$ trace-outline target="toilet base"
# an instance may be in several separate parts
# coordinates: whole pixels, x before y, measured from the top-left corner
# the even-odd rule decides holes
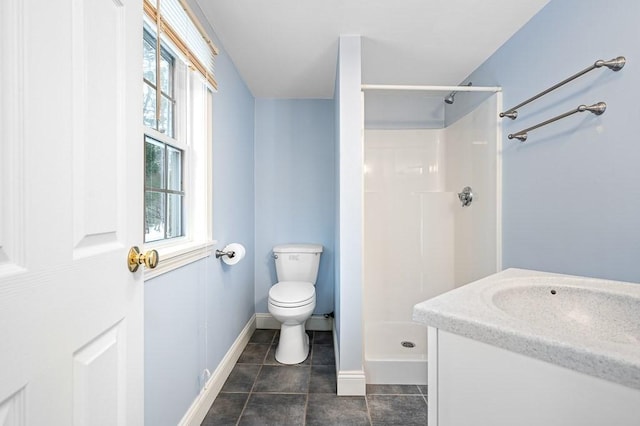
[[[305,330],[306,321],[300,324],[291,325],[283,324],[281,325],[279,342],[275,352],[275,358],[279,363],[291,365],[292,364],[298,364],[306,360],[309,354],[309,337]]]

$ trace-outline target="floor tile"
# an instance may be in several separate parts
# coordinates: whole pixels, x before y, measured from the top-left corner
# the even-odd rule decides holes
[[[281,364],[277,362],[275,358],[275,351],[277,347],[277,344],[272,344],[269,349],[265,359],[264,362],[265,365],[279,365]]]
[[[253,393],[250,397],[238,424],[241,425],[257,425],[261,426],[276,425],[304,425],[305,413],[306,395],[284,394],[273,394]]]
[[[257,376],[261,368],[261,365],[249,364],[236,364],[221,390],[221,392],[250,392],[253,386]]]
[[[329,344],[333,345],[333,336],[331,331],[314,331],[313,343],[318,344]]]
[[[365,398],[360,396],[344,396],[340,397],[334,394],[309,394],[307,406],[306,425],[310,426],[319,425],[317,426],[348,425],[352,426],[361,425],[371,425],[367,409]]]
[[[311,365],[330,365],[335,366],[335,356],[334,349],[333,345],[321,344],[317,344],[313,346],[312,350]]]
[[[307,393],[309,387],[310,367],[298,366],[280,366],[264,365],[261,370],[256,380],[253,390],[255,392],[269,392],[292,393]]]
[[[427,424],[427,405],[423,396],[405,395],[367,395],[367,400],[373,425],[401,425],[405,426],[412,425],[419,425],[423,426]]]
[[[305,332],[309,336],[309,340],[310,346],[313,342],[313,331],[306,330]],[[277,330],[274,339],[273,343],[276,344],[278,344],[280,336],[280,330]]]
[[[248,343],[238,360],[238,364],[239,363],[263,364],[264,360],[270,345],[268,344]]]
[[[310,338],[310,355],[303,363],[295,365],[283,365],[274,360],[280,330],[256,330],[247,345],[201,426],[226,425],[394,425],[425,425],[427,421],[427,385],[366,385],[367,396],[337,396],[335,357],[332,333],[323,331],[306,331]]]
[[[288,364],[282,364],[278,362],[275,358],[275,352],[278,344],[274,344],[270,347],[264,362],[265,365],[290,365]],[[311,357],[307,355],[307,358],[302,362],[297,364],[293,364],[293,366],[307,366],[311,365]]]
[[[408,394],[413,395],[422,395],[418,386],[416,385],[409,385],[387,384],[366,384],[366,395],[406,395]]]
[[[273,341],[277,330],[256,329],[250,339],[248,343],[264,343],[271,344]]]
[[[329,393],[336,394],[337,390],[336,372],[334,366],[318,365],[320,366],[312,366],[309,387],[309,393]]]
[[[216,398],[212,406],[200,426],[212,426],[235,425],[240,416],[249,396],[249,393],[221,393]]]

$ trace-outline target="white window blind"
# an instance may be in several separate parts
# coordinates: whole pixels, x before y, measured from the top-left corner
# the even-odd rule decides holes
[[[217,49],[193,14],[184,0],[144,0],[145,13],[155,22],[162,33],[166,34],[173,43],[178,47],[191,63],[206,79],[216,90],[218,85],[215,80],[215,57],[218,53]]]

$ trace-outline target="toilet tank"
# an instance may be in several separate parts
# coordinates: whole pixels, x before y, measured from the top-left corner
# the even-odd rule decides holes
[[[322,245],[316,244],[285,244],[275,246],[273,250],[275,261],[277,277],[279,282],[288,281],[302,281],[309,282],[315,285],[317,279],[320,257],[323,250]]]

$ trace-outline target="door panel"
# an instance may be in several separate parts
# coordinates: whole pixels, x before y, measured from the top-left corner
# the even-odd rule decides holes
[[[0,252],[0,279],[21,271],[23,264],[22,250],[24,239],[24,195],[24,147],[22,143],[24,136],[24,101],[23,97],[24,81],[23,65],[24,27],[23,22],[19,17],[22,12],[22,2],[14,0],[0,2],[0,18],[4,34],[9,33],[12,37],[2,37],[0,44],[2,55],[0,55],[0,91],[4,100],[0,105],[0,181]]]
[[[123,33],[124,5],[118,1],[108,0],[90,1],[74,0],[72,31],[74,44],[73,49],[73,101],[74,119],[73,151],[74,214],[75,256],[79,257],[110,249],[109,245],[118,240],[118,208],[123,202],[118,186],[124,182],[118,182],[118,155],[125,147],[118,145],[124,142],[123,133],[124,109],[119,107],[122,103],[126,86],[124,73],[116,71],[123,69],[125,47]],[[112,175],[114,179],[103,179]],[[104,37],[110,33],[113,37]]]
[[[74,424],[90,426],[122,424],[126,401],[122,398],[127,392],[123,387],[126,374],[122,367],[126,364],[126,339],[124,323],[121,322],[98,337],[74,354]]]
[[[25,393],[23,388],[2,402],[0,402],[0,426],[21,426],[26,425],[25,412]]]
[[[131,275],[126,266],[128,247],[142,244],[142,181],[141,86],[142,2],[135,0],[53,0],[44,5],[40,0],[1,0],[0,5],[0,92],[0,197],[0,371],[0,424],[64,425],[143,424],[143,325],[142,320],[143,270]]]

